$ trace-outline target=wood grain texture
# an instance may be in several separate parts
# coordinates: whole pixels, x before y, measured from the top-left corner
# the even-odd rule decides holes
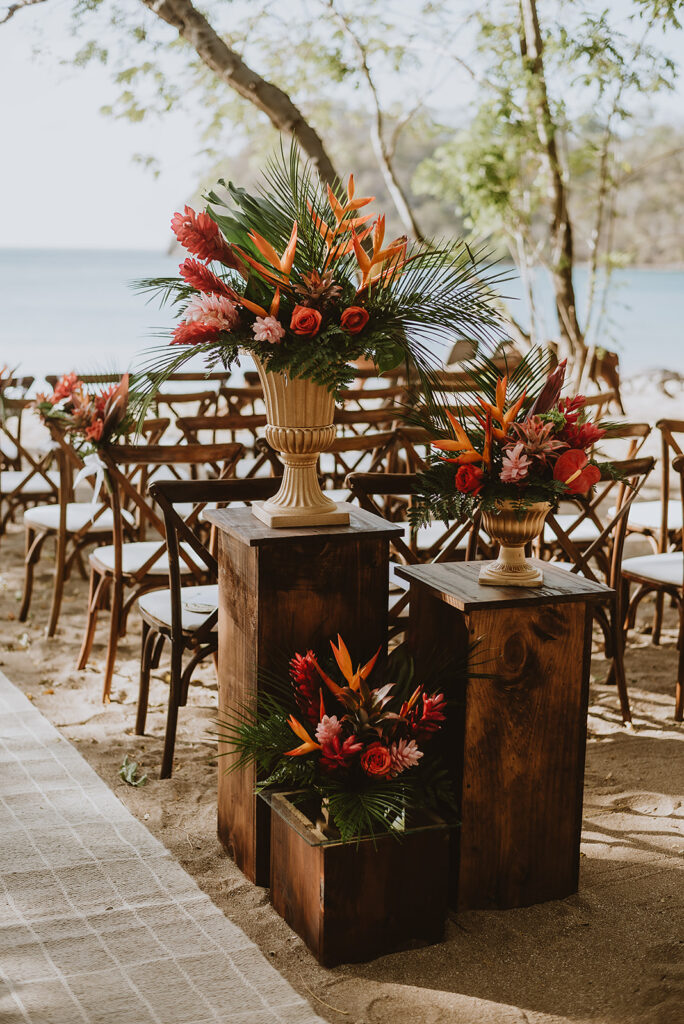
[[[486,562],[480,561],[448,562],[396,567],[397,575],[413,584],[429,590],[437,597],[459,610],[467,612],[489,608],[533,607],[548,603],[584,601],[604,601],[613,598],[614,591],[603,585],[536,559],[529,559],[529,563],[543,569],[545,582],[542,586],[529,589],[509,587],[481,586],[478,582],[479,574]]]
[[[204,520],[216,526],[220,530],[251,546],[270,545],[277,543],[286,543],[295,538],[319,537],[342,538],[364,533],[387,537],[403,534],[402,528],[386,521],[380,517],[359,508],[351,507],[349,525],[279,529],[275,530],[268,527],[257,519],[249,509],[217,510],[207,510],[204,515]]]
[[[357,521],[357,529],[342,528],[337,536],[333,530],[265,530],[247,509],[224,510],[219,536],[219,713],[242,706],[253,706],[265,672],[286,678],[288,662],[295,652],[311,648],[322,653],[330,639],[341,633],[356,660],[367,660],[380,647],[385,652],[387,633],[387,596],[389,565],[389,539],[385,529],[366,529]],[[218,837],[250,880],[268,885],[268,824],[257,805],[254,768],[228,775],[219,772]],[[258,545],[252,544],[252,522],[260,537]],[[248,528],[244,529],[245,512],[249,518]],[[225,528],[234,519],[237,528]],[[285,541],[282,532],[292,533]],[[218,524],[216,512],[211,519]]]
[[[407,835],[400,841],[392,837],[312,847],[282,816],[272,811],[271,895],[275,909],[303,939],[321,964],[331,967],[341,963],[366,961],[394,951],[441,940],[443,936],[446,905],[445,893],[448,868],[448,832],[444,830],[418,832]]]

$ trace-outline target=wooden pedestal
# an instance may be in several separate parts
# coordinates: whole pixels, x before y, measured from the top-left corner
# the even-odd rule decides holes
[[[205,518],[219,530],[219,713],[252,705],[267,673],[287,678],[288,661],[295,653],[315,649],[322,652],[330,639],[340,633],[353,655],[366,660],[380,647],[386,649],[387,629],[389,538],[401,529],[365,511],[351,507],[349,526],[270,529],[258,520],[249,509],[225,509],[205,513]],[[247,877],[258,884],[269,885],[269,810],[255,796],[256,775],[254,768],[227,774],[228,756],[219,759],[218,837]]]
[[[416,676],[448,642],[456,655],[469,658],[470,679],[449,722],[450,769],[460,801],[461,827],[455,831],[451,854],[450,903],[455,908],[509,908],[560,898],[577,891],[591,644],[591,602],[610,599],[614,591],[543,562],[544,586],[530,590],[478,586],[477,579],[483,562],[461,562],[402,567],[396,572],[411,583],[409,641],[416,662]],[[475,650],[468,655],[469,645],[479,640]]]
[[[272,820],[271,896],[274,908],[306,943],[321,964],[327,966],[364,961],[421,943],[434,943],[443,939],[449,854],[449,830],[432,819],[433,828],[408,833],[402,838],[387,836],[355,842],[322,842],[323,837],[303,813],[289,802],[285,793],[272,795]]]

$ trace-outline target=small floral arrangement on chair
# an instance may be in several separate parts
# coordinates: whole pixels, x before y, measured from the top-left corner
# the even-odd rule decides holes
[[[511,502],[522,513],[533,504],[547,501],[551,507],[565,496],[587,495],[601,477],[601,468],[591,452],[606,431],[587,417],[584,396],[561,397],[566,371],[565,360],[551,374],[546,370],[547,358],[536,349],[508,375],[500,376],[494,364],[484,356],[467,368],[473,384],[468,399],[453,411],[446,409],[421,413],[420,421],[433,435],[432,447],[438,451],[431,457],[427,471],[419,475],[416,502],[410,514],[416,526],[435,518],[465,520],[471,517],[476,509],[498,510],[503,502]],[[447,426],[450,436],[441,436]]]
[[[412,682],[412,668],[399,647],[389,658],[384,678],[376,688],[369,681],[379,654],[355,669],[348,650],[340,636],[331,648],[341,680],[335,680],[311,650],[291,658],[289,684],[276,686],[274,695],[262,696],[257,711],[239,709],[219,724],[219,736],[235,759],[229,772],[255,762],[263,777],[258,787],[296,787],[303,800],[315,796],[321,803],[329,827],[344,841],[402,829],[406,814],[415,809],[443,810],[454,804],[449,783],[438,756],[428,750],[446,723],[447,703],[443,693],[430,691]]]
[[[93,393],[89,392],[76,373],[72,372],[62,376],[55,386],[51,395],[39,394],[34,405],[45,422],[55,424],[72,438],[79,451],[95,450],[130,429],[132,424],[127,412],[129,376],[125,374],[119,383]]]
[[[172,334],[170,350],[156,349],[147,368],[152,387],[158,387],[169,373],[199,353],[212,365],[232,366],[240,349],[251,353],[270,372],[307,378],[334,392],[355,378],[350,362],[366,356],[382,371],[406,362],[428,377],[437,363],[425,341],[446,343],[464,331],[482,338],[496,331],[499,320],[483,286],[482,261],[465,244],[431,245],[408,242],[406,237],[385,239],[385,216],[366,212],[374,197],[357,195],[352,174],[345,185],[323,186],[311,165],[301,166],[296,148],[267,163],[261,184],[253,192],[222,180],[207,196],[207,209],[198,213],[188,206],[175,214],[170,225],[177,239],[190,255],[180,264],[180,278],[149,279],[138,282],[140,290],[154,290],[163,301],[173,300],[180,319]]]

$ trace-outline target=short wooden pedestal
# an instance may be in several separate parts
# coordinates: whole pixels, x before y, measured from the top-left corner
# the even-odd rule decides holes
[[[367,960],[418,944],[439,942],[443,937],[446,909],[449,851],[449,828],[435,817],[422,816],[419,827],[399,838],[389,835],[352,842],[331,841],[318,831],[311,818],[287,799],[291,794],[273,793],[268,795],[272,811],[271,897],[276,910],[303,939],[319,961],[326,966]]]
[[[401,529],[363,510],[351,507],[349,526],[272,529],[260,522],[249,509],[225,509],[205,513],[205,518],[219,530],[219,713],[252,705],[267,673],[287,679],[288,662],[295,652],[320,651],[339,632],[353,653],[366,659],[387,642],[387,611],[389,538]],[[218,837],[248,878],[260,885],[269,885],[269,810],[255,796],[256,775],[254,768],[227,774],[229,756],[219,759]]]
[[[455,655],[469,658],[470,679],[449,722],[450,768],[460,800],[461,827],[455,831],[451,854],[450,903],[455,908],[509,908],[560,898],[577,891],[591,644],[591,602],[611,599],[613,590],[535,559],[544,572],[544,586],[530,590],[478,586],[477,579],[483,562],[442,563],[398,568],[397,573],[411,582],[409,640],[416,663],[416,677],[448,643]],[[468,645],[479,640],[474,651]]]

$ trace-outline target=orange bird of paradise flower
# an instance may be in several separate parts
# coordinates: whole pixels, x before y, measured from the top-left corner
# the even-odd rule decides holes
[[[358,667],[355,672],[347,647],[338,633],[338,647],[331,640],[331,647],[336,661],[351,690],[358,691],[361,683],[369,676],[381,651],[379,647],[374,656],[364,665]],[[344,689],[336,683],[323,671],[314,657],[314,664],[320,676],[331,691],[338,697]]]
[[[384,276],[390,269],[384,265],[390,263],[394,270],[398,269],[398,260],[404,260],[408,241],[403,237],[397,238],[384,249],[382,247],[385,229],[385,215],[378,216],[373,232],[373,242],[372,251],[369,255],[362,246],[360,238],[352,228],[352,242],[358,265],[362,273],[362,279],[359,291],[365,289],[375,280]]]
[[[288,724],[297,737],[303,741],[299,746],[288,751],[284,752],[284,756],[303,756],[316,750],[320,750],[321,746],[312,739],[305,728],[300,724],[292,714],[288,719]]]
[[[525,389],[517,401],[505,412],[505,406],[508,381],[508,376],[498,379],[496,390],[496,404],[492,405],[479,396],[477,400],[488,415],[500,424],[500,427],[492,427],[492,435],[499,440],[504,440],[508,434],[509,429],[521,408],[526,396]]]
[[[331,187],[327,185],[328,200],[335,222],[334,228],[315,212],[311,202],[307,201],[309,212],[316,228],[323,239],[328,253],[325,263],[326,268],[332,260],[348,254],[353,248],[353,241],[341,237],[372,220],[372,214],[355,217],[351,215],[374,200],[375,196],[355,198],[354,176],[350,174],[347,187],[347,202],[343,204],[337,197]],[[373,229],[369,227],[360,234],[364,239]]]
[[[483,461],[483,455],[476,450],[467,433],[455,415],[447,409],[446,414],[452,426],[456,439],[444,439],[431,442],[433,446],[443,451],[460,453],[456,458],[446,460],[457,462],[461,464],[473,463]]]

